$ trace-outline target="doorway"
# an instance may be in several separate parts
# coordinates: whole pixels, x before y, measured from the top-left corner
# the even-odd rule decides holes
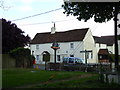
[[[43,61],[47,61],[46,62],[50,61],[50,53],[47,51],[45,51],[42,53],[43,57]]]

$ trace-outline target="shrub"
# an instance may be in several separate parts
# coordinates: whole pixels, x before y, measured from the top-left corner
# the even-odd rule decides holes
[[[32,66],[33,62],[34,58],[35,59],[33,55],[30,54],[30,49],[26,48],[18,47],[20,48],[17,48],[11,51],[10,52],[9,54],[14,58],[16,59],[16,67],[28,67]]]

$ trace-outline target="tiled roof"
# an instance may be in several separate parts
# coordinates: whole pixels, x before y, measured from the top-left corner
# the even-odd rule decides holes
[[[30,43],[31,44],[38,44],[47,43],[51,43],[55,41],[60,42],[64,42],[79,41],[83,41],[84,38],[89,28],[86,28],[82,29],[77,29],[61,32],[57,32],[54,34],[49,33],[51,32],[41,33],[37,33],[33,39]]]
[[[104,36],[98,37],[94,36],[95,42],[98,43],[103,44],[107,44],[108,46],[112,46],[113,45],[115,40],[114,41],[114,36]]]
[[[100,49],[98,53],[98,54],[102,54],[107,55],[109,54],[108,49]]]

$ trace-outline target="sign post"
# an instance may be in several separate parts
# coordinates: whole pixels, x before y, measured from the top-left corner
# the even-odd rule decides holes
[[[80,53],[85,53],[85,64],[87,64],[87,58],[88,60],[87,54],[93,51],[91,50],[83,50],[85,51],[80,51]]]
[[[57,42],[53,42],[52,47],[51,47],[54,51],[54,60],[56,64],[56,50],[59,49],[60,49],[59,44]]]
[[[85,51],[80,51],[80,53],[85,53],[85,61],[86,67],[85,72],[87,72],[87,66],[89,65],[87,65],[88,53],[92,52],[92,50],[83,50]]]

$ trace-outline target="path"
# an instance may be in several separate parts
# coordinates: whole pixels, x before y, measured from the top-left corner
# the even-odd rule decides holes
[[[49,80],[45,82],[41,82],[36,84],[32,84],[28,85],[15,87],[16,88],[30,88],[44,84],[54,83],[58,82],[62,82],[72,80],[77,80],[81,78],[92,77],[90,76],[95,76],[97,74],[84,74],[86,75],[81,75],[77,77],[74,77],[60,80]]]

